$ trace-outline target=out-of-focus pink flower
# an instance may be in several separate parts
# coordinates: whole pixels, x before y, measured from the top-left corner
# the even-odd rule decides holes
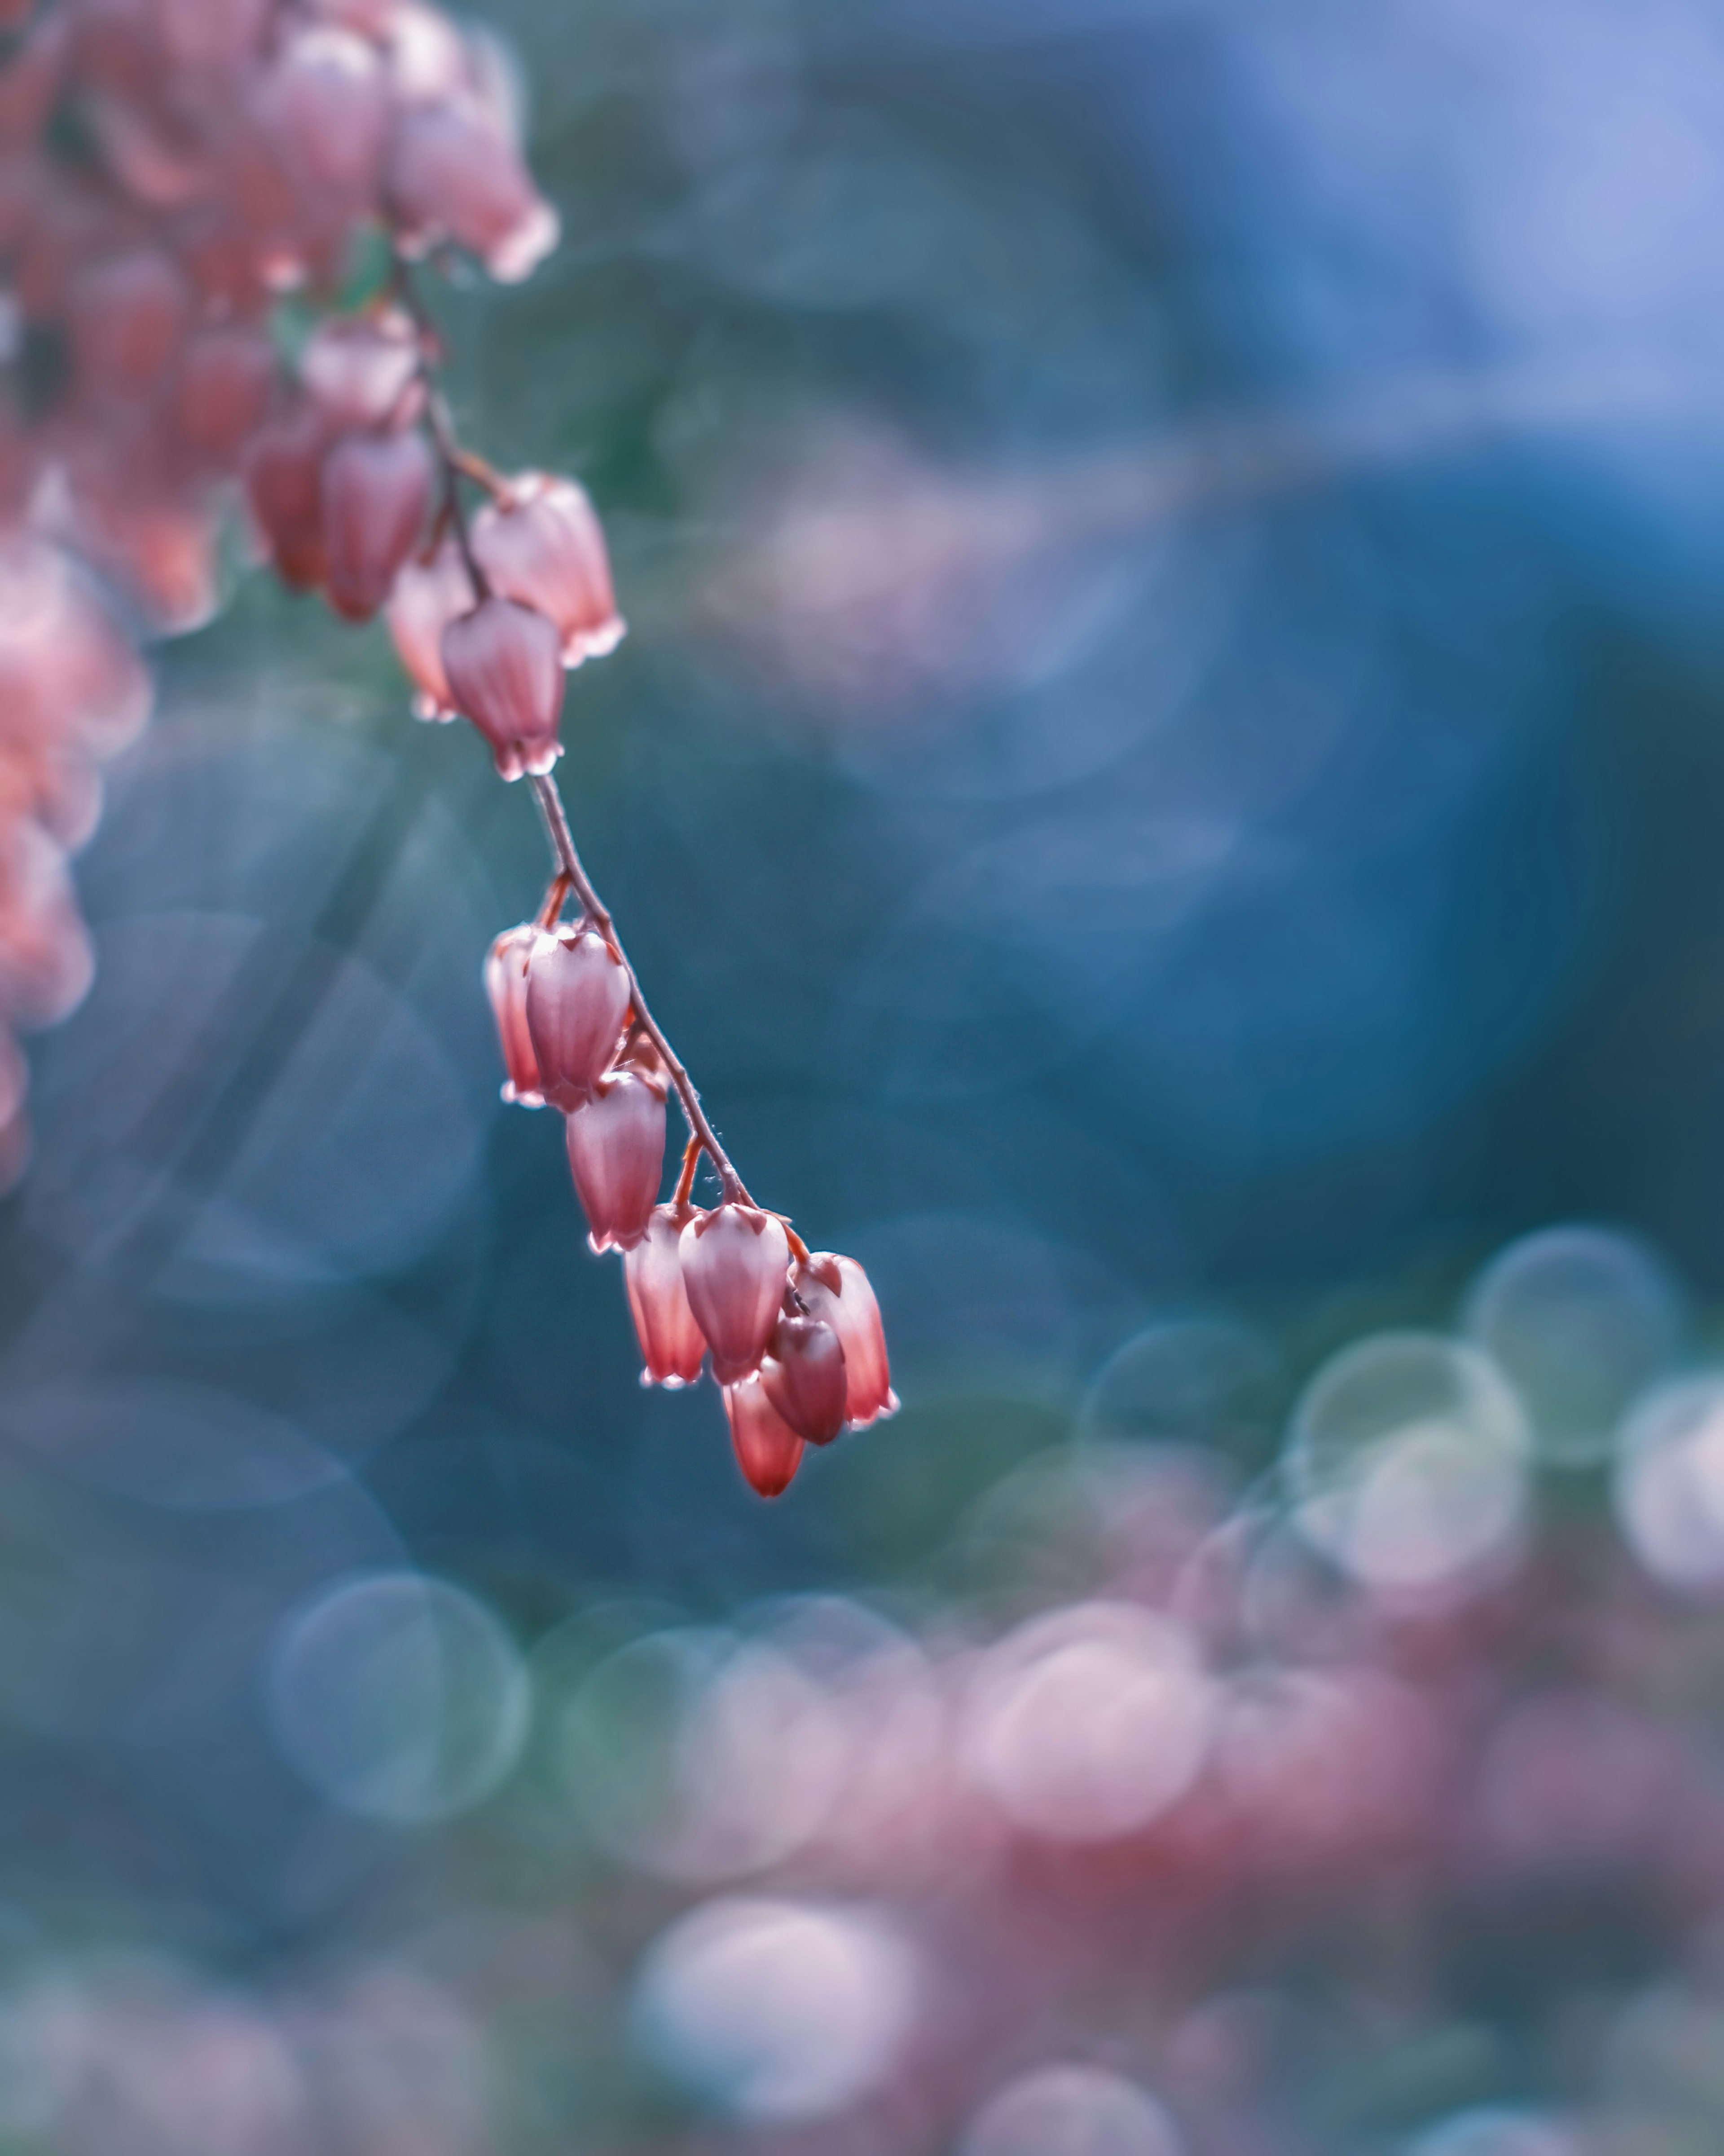
[[[787,1424],[805,1440],[820,1446],[832,1442],[844,1428],[847,1414],[847,1378],[844,1351],[836,1331],[823,1319],[803,1315],[785,1315],[779,1317],[760,1371],[761,1381],[774,1409]]]
[[[74,373],[80,390],[99,399],[135,400],[150,393],[165,375],[190,326],[190,295],[182,275],[168,256],[154,248],[141,248],[90,265],[74,278],[70,295],[69,326]]]
[[[597,1254],[614,1246],[626,1250],[644,1237],[658,1197],[666,1141],[666,1113],[664,1086],[638,1070],[623,1068],[600,1079],[591,1096],[568,1112],[566,1126],[567,1152],[576,1191],[588,1220],[592,1245]]]
[[[442,661],[452,701],[490,741],[499,773],[506,779],[550,771],[562,751],[557,735],[564,690],[559,641],[555,626],[544,614],[505,599],[490,598],[449,626],[442,639]]]
[[[322,416],[312,403],[301,401],[266,424],[254,439],[244,462],[244,477],[251,511],[278,573],[294,588],[308,589],[321,585],[326,571],[322,506],[322,469],[328,440]]]
[[[632,998],[628,975],[604,938],[592,930],[566,927],[544,935],[531,950],[528,964],[526,1012],[545,1098],[567,1112],[582,1102],[615,1058]]]
[[[757,1369],[772,1335],[784,1292],[789,1248],[782,1224],[776,1217],[749,1205],[727,1202],[710,1213],[696,1216],[685,1229],[681,1244],[684,1276],[693,1313],[713,1353],[715,1372],[722,1383],[731,1384]]]
[[[544,1097],[526,1013],[527,971],[531,955],[544,932],[536,923],[527,922],[504,932],[493,942],[484,967],[484,983],[495,1019],[506,1075],[502,1092],[505,1101],[530,1107],[542,1106]]]
[[[852,1259],[828,1253],[815,1253],[797,1272],[795,1285],[811,1315],[831,1325],[842,1345],[848,1378],[847,1420],[851,1428],[860,1428],[896,1411],[900,1404],[891,1387],[888,1353],[877,1301],[864,1269]]]
[[[163,44],[172,58],[189,68],[231,71],[255,53],[270,7],[270,0],[156,0],[156,15]]]
[[[259,116],[295,188],[314,197],[324,195],[349,212],[370,206],[378,192],[389,121],[389,94],[381,58],[372,44],[337,27],[317,26],[290,36],[258,95]]]
[[[264,332],[242,325],[227,325],[201,331],[190,340],[182,356],[175,390],[175,413],[181,436],[191,449],[223,463],[237,454],[267,416],[277,371],[274,348]]]
[[[556,213],[538,192],[518,154],[476,96],[456,95],[408,108],[397,121],[388,165],[387,193],[403,247],[420,253],[446,239],[478,256],[494,279],[506,283],[524,280],[556,245],[561,230]]]
[[[562,637],[565,665],[572,666],[613,651],[626,631],[616,609],[611,571],[603,530],[586,491],[572,480],[530,471],[511,480],[506,498],[487,506],[475,521],[472,542],[476,557],[494,589],[505,597],[537,608],[555,623]]]
[[[680,1238],[694,1214],[687,1205],[664,1204],[652,1210],[643,1237],[627,1250],[624,1260],[625,1285],[644,1363],[643,1382],[680,1389],[700,1377],[706,1342],[690,1307],[683,1276]]]
[[[419,434],[408,433],[392,435],[349,435],[336,445],[326,460],[321,484],[328,597],[333,607],[351,619],[367,619],[385,603],[398,572],[419,542],[431,495],[434,472],[429,451]]]
[[[796,1476],[804,1450],[803,1441],[777,1414],[757,1375],[724,1388],[724,1398],[734,1454],[746,1480],[759,1496],[770,1499],[782,1495]]]
[[[458,543],[451,537],[440,544],[428,562],[409,560],[398,572],[387,605],[387,619],[397,654],[414,688],[413,711],[422,720],[448,719],[455,716],[454,697],[443,665],[443,634],[453,621],[472,609],[475,601],[474,586]]]
[[[408,393],[423,364],[419,333],[406,312],[390,307],[358,317],[334,318],[320,324],[307,341],[298,364],[301,381],[333,431],[380,428],[412,415]]]

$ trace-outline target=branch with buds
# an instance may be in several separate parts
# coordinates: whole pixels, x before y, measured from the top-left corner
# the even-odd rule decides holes
[[[412,264],[456,250],[505,283],[526,276],[556,244],[558,222],[522,162],[508,101],[480,50],[423,0],[0,0],[0,239],[7,260],[0,288],[33,371],[0,384],[0,1180],[23,1164],[24,1066],[8,1026],[53,1021],[83,994],[91,963],[64,865],[100,813],[94,764],[143,724],[148,683],[93,570],[164,634],[198,627],[215,608],[215,545],[237,490],[258,546],[284,581],[357,623],[383,614],[424,719],[467,718],[485,737],[504,779],[529,778],[552,843],[555,877],[539,917],[499,937],[485,963],[512,1100],[557,1107],[595,1250],[619,1250],[649,1383],[690,1383],[710,1353],[745,1475],[765,1495],[786,1487],[803,1451],[895,1406],[875,1297],[852,1260],[810,1254],[784,1219],[755,1205],[660,1025],[580,860],[552,775],[567,671],[614,650],[623,634],[601,524],[577,482],[537,470],[504,475],[459,442],[437,380],[442,346],[415,294]],[[672,1090],[690,1132],[672,1199],[659,1204]],[[293,366],[282,365],[283,298],[290,293],[304,340]],[[691,1202],[702,1158],[718,1178],[716,1207]],[[356,294],[353,263],[368,255],[379,266]]]

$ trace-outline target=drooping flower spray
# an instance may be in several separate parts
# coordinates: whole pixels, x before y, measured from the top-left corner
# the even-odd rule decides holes
[[[511,1100],[564,1115],[569,1166],[597,1250],[620,1252],[649,1383],[691,1383],[710,1354],[745,1476],[767,1496],[786,1487],[803,1451],[895,1407],[875,1299],[854,1261],[810,1254],[784,1219],[757,1207],[719,1142],[582,865],[553,777],[567,670],[613,651],[623,634],[600,520],[576,480],[535,470],[505,476],[458,442],[438,382],[442,346],[414,290],[418,262],[458,251],[504,283],[526,277],[557,242],[558,221],[527,172],[494,64],[447,16],[415,0],[0,0],[0,295],[12,326],[0,364],[0,1184],[22,1171],[27,1070],[14,1030],[62,1017],[87,988],[92,967],[66,864],[100,816],[98,764],[145,723],[151,688],[124,622],[171,634],[207,622],[218,603],[215,552],[225,520],[242,504],[256,551],[293,589],[319,592],[345,619],[385,618],[422,718],[469,720],[505,778],[529,780],[552,845],[556,876],[539,917],[500,935],[484,963]],[[659,1203],[672,1092],[690,1133],[674,1194]],[[711,1210],[693,1202],[703,1158],[720,1185]],[[300,334],[281,335],[289,295]],[[377,265],[355,293],[354,261]]]

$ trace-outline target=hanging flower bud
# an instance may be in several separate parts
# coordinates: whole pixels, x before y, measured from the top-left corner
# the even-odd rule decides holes
[[[629,977],[604,938],[593,931],[567,926],[543,936],[530,954],[526,997],[526,1019],[545,1098],[568,1113],[587,1097],[614,1058],[632,1000]]]
[[[451,622],[471,610],[475,601],[472,582],[458,543],[452,537],[442,542],[428,562],[409,560],[398,573],[387,607],[387,621],[398,659],[416,689],[412,708],[422,720],[446,720],[455,716],[453,696],[443,665],[442,639]]]
[[[485,507],[475,521],[472,540],[475,556],[493,588],[502,595],[539,609],[556,624],[562,639],[564,664],[572,666],[613,650],[626,632],[616,609],[610,567],[603,529],[585,490],[572,480],[529,471],[510,481],[506,497]]]
[[[757,1368],[772,1332],[782,1297],[788,1258],[788,1240],[779,1219],[752,1206],[729,1202],[691,1220],[682,1238],[683,1270],[691,1308],[713,1353],[715,1373],[722,1383],[733,1383]]]
[[[305,590],[321,583],[326,570],[322,510],[322,468],[327,440],[320,413],[310,403],[300,403],[267,424],[254,438],[244,459],[244,477],[251,510],[277,571],[291,587]]]
[[[449,625],[441,639],[443,665],[453,702],[490,741],[499,773],[506,779],[550,771],[562,750],[557,736],[564,692],[558,632],[542,613],[492,597]]]
[[[275,354],[269,339],[259,331],[238,325],[206,329],[191,339],[182,358],[175,394],[176,414],[181,435],[188,446],[211,458],[224,460],[233,456],[262,423],[268,411],[276,372]]]
[[[516,149],[477,98],[459,94],[406,109],[397,120],[388,169],[387,195],[397,220],[403,251],[422,254],[444,239],[476,254],[497,281],[511,284],[526,277],[556,245],[561,230],[556,213],[537,192]]]
[[[495,1018],[506,1077],[501,1093],[505,1101],[534,1108],[544,1106],[544,1096],[526,1017],[527,968],[532,952],[545,932],[529,921],[504,932],[493,943],[484,966],[484,984]]]
[[[651,1211],[644,1235],[624,1253],[624,1279],[644,1364],[642,1383],[677,1390],[699,1379],[706,1342],[693,1316],[683,1279],[680,1243],[685,1227],[695,1215],[687,1205],[664,1204]]]
[[[172,260],[154,249],[143,248],[93,264],[80,272],[71,286],[69,327],[74,371],[80,387],[98,397],[131,401],[146,394],[158,382],[177,352],[190,323],[190,293]]]
[[[388,90],[381,56],[369,42],[339,28],[320,25],[292,34],[260,89],[257,106],[264,132],[297,193],[320,196],[350,212],[369,208],[377,196],[389,118]]]
[[[819,1317],[788,1314],[780,1316],[760,1370],[760,1380],[775,1410],[798,1436],[818,1445],[828,1445],[839,1435],[846,1419],[847,1379],[844,1350],[835,1329]]]
[[[891,1387],[887,1350],[878,1304],[864,1269],[851,1258],[818,1252],[798,1269],[793,1283],[811,1316],[824,1321],[836,1332],[844,1355],[848,1389],[846,1418],[849,1428],[858,1429],[897,1411],[900,1403]]]
[[[597,1255],[614,1245],[625,1250],[642,1239],[655,1205],[662,1175],[666,1138],[665,1096],[662,1087],[638,1069],[625,1067],[600,1079],[592,1095],[569,1111],[566,1125],[568,1158],[577,1193],[589,1224],[591,1245]]]
[[[326,461],[321,481],[328,597],[336,609],[351,620],[368,619],[387,601],[397,575],[419,541],[431,495],[434,472],[429,451],[418,433],[391,435],[350,435],[338,444]]]
[[[418,330],[403,310],[392,307],[358,317],[330,319],[319,325],[308,340],[300,361],[300,377],[333,430],[377,429],[414,415],[408,393],[419,372],[423,358]]]
[[[723,1389],[734,1454],[747,1481],[761,1496],[770,1499],[782,1495],[796,1476],[804,1450],[803,1439],[777,1414],[758,1377],[749,1377]]]

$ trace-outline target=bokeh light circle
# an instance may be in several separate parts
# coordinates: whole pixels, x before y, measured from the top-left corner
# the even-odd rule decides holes
[[[1076,1842],[1103,1840],[1144,1830],[1186,1793],[1203,1765],[1210,1732],[1214,1691],[1184,1630],[1167,1618],[1134,1605],[1097,1602],[1076,1605],[1024,1625],[984,1656],[967,1699],[963,1745],[970,1776],[1016,1827],[1053,1839]]]
[[[829,2117],[865,2095],[889,2073],[912,2020],[920,1985],[917,1957],[895,1925],[872,1909],[737,1897],[711,1901],[682,1919],[654,1944],[643,1968],[635,1999],[635,2025],[644,2049],[680,2081],[731,2114],[766,2123]]]
[[[1462,1582],[1503,1558],[1517,1543],[1526,1507],[1532,1441],[1525,1411],[1500,1371],[1482,1352],[1432,1334],[1408,1331],[1373,1335],[1338,1353],[1316,1374],[1297,1404],[1289,1435],[1286,1465],[1301,1532],[1317,1548],[1366,1586],[1386,1592],[1427,1592]]]
[[[1116,2073],[1085,2065],[1049,2066],[1027,2074],[999,2092],[977,2116],[959,2144],[960,2156],[1181,2156],[1183,2142],[1165,2107],[1137,2084]]]
[[[1724,1586],[1724,1378],[1708,1376],[1680,1381],[1656,1389],[1636,1409],[1622,1433],[1614,1477],[1614,1505],[1622,1529],[1637,1556],[1650,1572],[1667,1586],[1693,1592]]]
[[[329,1589],[294,1615],[279,1638],[269,1681],[270,1718],[279,1744],[297,1771],[335,1807],[367,1818],[404,1825],[443,1820],[468,1810],[495,1789],[513,1766],[526,1737],[530,1712],[530,1685],[515,1647],[490,1610],[462,1589],[413,1572],[395,1571],[351,1577]]]
[[[1683,1317],[1681,1293],[1657,1256],[1633,1236],[1592,1226],[1561,1226],[1526,1236],[1507,1248],[1484,1270],[1467,1299],[1465,1329],[1514,1385],[1532,1420],[1540,1456],[1557,1465],[1587,1465],[1607,1457],[1617,1424],[1631,1402],[1670,1364],[1680,1345]]]

